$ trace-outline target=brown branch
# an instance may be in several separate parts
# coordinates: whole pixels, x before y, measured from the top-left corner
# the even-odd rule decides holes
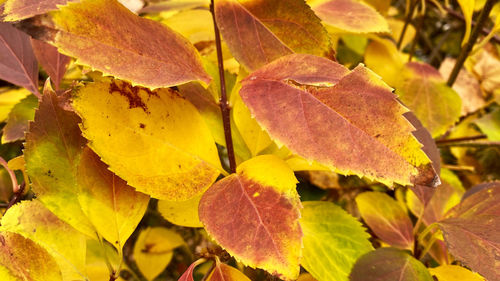
[[[468,141],[466,142],[462,142],[446,143],[436,144],[440,147],[474,147],[478,148],[489,147],[500,147],[500,142],[498,141]]]
[[[479,16],[477,23],[474,28],[469,39],[465,45],[462,49],[446,84],[450,87],[452,87],[458,76],[459,72],[477,40],[485,23],[488,21],[491,10],[498,0],[487,0]]]
[[[409,10],[406,18],[404,24],[403,28],[400,35],[399,39],[397,43],[397,49],[400,49],[403,39],[409,24],[410,24],[411,21],[416,7],[419,2],[418,0],[411,0],[411,2]]]
[[[224,71],[223,60],[220,35],[218,27],[216,21],[214,7],[214,0],[211,0],[210,9],[212,16],[214,27],[215,39],[217,56],[219,73],[220,81],[221,95],[220,99],[219,104],[221,111],[227,151],[230,167],[230,172],[235,174],[236,170],[236,164],[234,151],[231,132],[230,119],[230,110],[227,98],[225,80]]]
[[[25,183],[23,182],[19,187],[18,191],[14,193],[13,197],[12,197],[7,206],[4,212],[4,216],[8,209],[10,208],[20,200],[24,192],[25,188]]]
[[[436,140],[436,144],[453,143],[461,142],[466,141],[477,140],[482,139],[486,139],[487,137],[487,135],[483,134],[480,135],[472,136],[456,138],[448,139]]]

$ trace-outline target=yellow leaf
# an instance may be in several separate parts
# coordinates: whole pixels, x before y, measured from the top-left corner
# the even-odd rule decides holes
[[[34,241],[41,246],[53,257],[61,271],[64,280],[81,280],[85,275],[85,261],[86,237],[68,224],[62,221],[52,213],[37,199],[32,201],[23,201],[10,208],[1,220],[2,230],[16,233]]]
[[[478,274],[471,271],[463,267],[456,265],[442,265],[435,268],[429,268],[429,272],[436,277],[438,281],[484,281],[485,279]]]
[[[165,268],[169,263],[173,256],[173,250],[178,247],[184,245],[184,242],[181,236],[173,231],[162,227],[150,227],[140,232],[134,247],[133,254],[137,265],[142,274],[149,280],[155,279]]]
[[[80,89],[73,102],[76,111],[82,117],[83,123],[82,127],[83,135],[90,141],[89,146],[109,165],[109,169],[139,191],[160,199],[184,201],[202,192],[212,184],[222,170],[213,138],[204,121],[194,106],[173,90],[166,88],[151,91],[145,88],[135,87],[119,80],[104,79],[91,83]]]
[[[191,10],[181,11],[180,12],[162,21],[165,24],[188,39],[193,44],[200,42],[207,41],[213,41],[215,40],[211,14],[209,10],[196,9]]]
[[[392,86],[396,85],[399,78],[399,74],[404,65],[405,61],[404,55],[398,51],[395,45],[391,42],[387,40],[378,39],[371,42],[367,47],[365,53],[365,62],[368,67],[383,78],[383,80]]]
[[[174,201],[158,200],[158,210],[165,219],[174,224],[182,226],[191,227],[203,227],[203,226],[199,219],[198,211],[198,207],[202,194],[200,194],[186,201]]]
[[[126,268],[126,265],[122,262],[120,257],[113,247],[107,243],[101,243],[96,240],[87,240],[86,257],[86,270],[89,281],[109,280],[110,276],[110,269],[107,262],[115,271],[121,266],[122,269]],[[115,279],[118,281],[126,281],[120,277],[121,278]]]
[[[467,42],[470,36],[472,23],[472,17],[474,12],[475,2],[474,0],[457,0],[462,10],[465,20],[465,26],[466,28],[464,36],[462,43],[462,46]]]
[[[399,39],[404,26],[404,21],[395,19],[393,18],[388,18],[387,20],[390,28],[392,32],[391,33],[393,39],[394,39],[396,43]],[[415,36],[416,32],[415,28],[410,24],[407,27],[403,40],[402,39],[401,49],[404,49],[405,46],[412,42]]]
[[[4,88],[0,88],[0,122],[5,121],[12,108],[20,101],[24,98],[31,94],[31,92],[24,88],[14,89]]]
[[[91,149],[86,147],[81,155],[77,178],[79,188],[78,199],[83,210],[100,235],[109,242],[121,252],[123,246],[142,218],[148,205],[149,197],[137,191],[107,169],[107,167]]]

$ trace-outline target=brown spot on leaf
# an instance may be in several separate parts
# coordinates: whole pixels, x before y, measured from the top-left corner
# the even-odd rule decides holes
[[[144,129],[146,126],[145,124],[141,123],[139,124],[140,128]]]
[[[129,107],[130,109],[135,108],[142,108],[145,113],[149,114],[148,108],[147,106],[139,95],[139,91],[141,90],[147,93],[149,97],[153,96],[157,97],[158,95],[154,92],[149,89],[136,86],[132,86],[132,85],[127,83],[123,83],[117,84],[116,81],[112,81],[109,88],[109,94],[116,92],[128,99]]]

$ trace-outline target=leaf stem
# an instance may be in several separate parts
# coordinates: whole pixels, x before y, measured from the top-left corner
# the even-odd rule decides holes
[[[463,47],[461,51],[453,69],[448,79],[447,84],[450,87],[452,87],[457,78],[460,71],[464,63],[472,49],[482,31],[483,27],[488,20],[489,19],[489,15],[494,5],[499,0],[487,0],[479,16],[477,23],[474,28],[469,39]]]
[[[469,141],[465,142],[461,142],[443,143],[437,145],[440,147],[473,147],[477,148],[488,147],[500,147],[500,141]]]
[[[488,137],[484,134],[479,134],[481,135],[463,137],[457,138],[446,139],[440,140],[435,140],[436,144],[453,143],[467,141],[482,139],[486,139]]]
[[[230,119],[230,110],[227,98],[225,80],[222,51],[220,35],[218,27],[216,21],[214,7],[214,0],[211,0],[210,9],[212,16],[214,26],[215,40],[219,72],[221,93],[219,104],[221,111],[227,151],[230,167],[230,172],[235,174],[236,170],[236,164],[234,151],[231,132]]]
[[[397,44],[397,49],[399,50],[403,41],[404,36],[409,25],[411,21],[416,7],[419,1],[417,0],[410,0],[411,2],[409,10],[405,20],[405,22],[399,38]]]
[[[17,193],[18,192],[20,188],[15,175],[14,171],[9,168],[8,165],[7,161],[4,160],[4,158],[0,157],[0,165],[4,167],[8,173],[10,177],[13,189],[13,193]]]

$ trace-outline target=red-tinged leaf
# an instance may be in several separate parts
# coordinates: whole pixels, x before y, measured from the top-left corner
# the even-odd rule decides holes
[[[297,279],[299,272],[299,260],[302,250],[302,233],[299,222],[301,204],[295,188],[296,180],[291,169],[282,160],[272,155],[263,155],[251,159],[243,163],[238,167],[237,172],[217,182],[207,190],[200,201],[199,210],[200,219],[211,237],[238,260],[249,266],[261,268],[286,280]]]
[[[286,145],[293,152],[309,160],[314,160],[339,173],[346,174],[355,174],[380,181],[390,186],[395,182],[406,185],[413,184],[422,184],[433,186],[439,181],[429,159],[421,149],[421,145],[412,134],[414,128],[402,114],[409,111],[397,101],[390,88],[368,69],[360,65],[352,71],[335,62],[317,56],[296,54],[281,58],[252,73],[242,83],[240,94],[243,100],[257,120],[276,142]]]
[[[200,57],[193,45],[186,39],[167,27],[157,22],[137,16],[115,0],[84,0],[79,3],[70,3],[59,11],[51,13],[49,17],[39,16],[21,23],[20,27],[29,32],[33,37],[50,43],[57,47],[61,53],[77,58],[76,63],[89,66],[104,73],[139,85],[151,88],[168,87],[196,80],[200,80],[208,83],[211,79],[202,66]]]
[[[450,253],[458,260],[474,271],[478,272],[488,280],[500,280],[500,266],[498,260],[500,253],[500,183],[497,182],[469,196],[458,205],[448,212],[448,218],[443,220],[438,223],[443,233],[444,239]]]
[[[362,218],[370,228],[381,240],[390,245],[399,248],[412,250],[414,241],[413,234],[413,225],[408,215],[399,204],[399,203],[386,194],[381,192],[364,192],[356,197],[356,202]]]
[[[232,267],[225,264],[221,263],[217,260],[216,261],[216,265],[206,280],[209,281],[250,281],[250,279],[243,274],[243,273],[236,269]]]
[[[193,276],[194,270],[196,266],[206,261],[204,260],[206,259],[198,259],[189,266],[188,268],[182,275],[178,280],[179,281],[194,281]]]
[[[58,10],[58,5],[60,6],[64,5],[73,0],[7,0],[4,4],[4,8],[3,13],[4,17],[3,20],[8,21],[16,21],[28,18],[37,15],[43,14],[53,10]]]
[[[361,257],[355,264],[350,276],[350,281],[365,281],[369,279],[371,281],[433,281],[433,279],[426,267],[419,261],[408,254],[404,251],[391,248],[380,248],[375,251],[369,253]]]
[[[0,22],[0,79],[5,80],[19,86],[24,87],[33,93],[38,95],[38,64],[32,49],[29,36],[15,28],[9,24]]]
[[[56,90],[59,90],[60,83],[67,69],[68,65],[70,61],[70,58],[58,52],[57,48],[49,44],[39,40],[31,39],[31,41],[35,55],[38,61],[50,77],[54,84]]]
[[[321,4],[313,8],[317,15],[324,21],[339,30],[355,33],[385,32],[389,32],[389,26],[383,16],[379,14],[376,10],[369,5],[361,1],[349,0],[332,0]]]
[[[327,33],[316,16],[303,0],[253,0],[249,1],[225,0],[215,1],[216,19],[223,37],[235,58],[249,70],[254,70],[280,57],[294,52],[303,53],[308,53],[320,56],[332,57],[333,52],[330,45]]]

